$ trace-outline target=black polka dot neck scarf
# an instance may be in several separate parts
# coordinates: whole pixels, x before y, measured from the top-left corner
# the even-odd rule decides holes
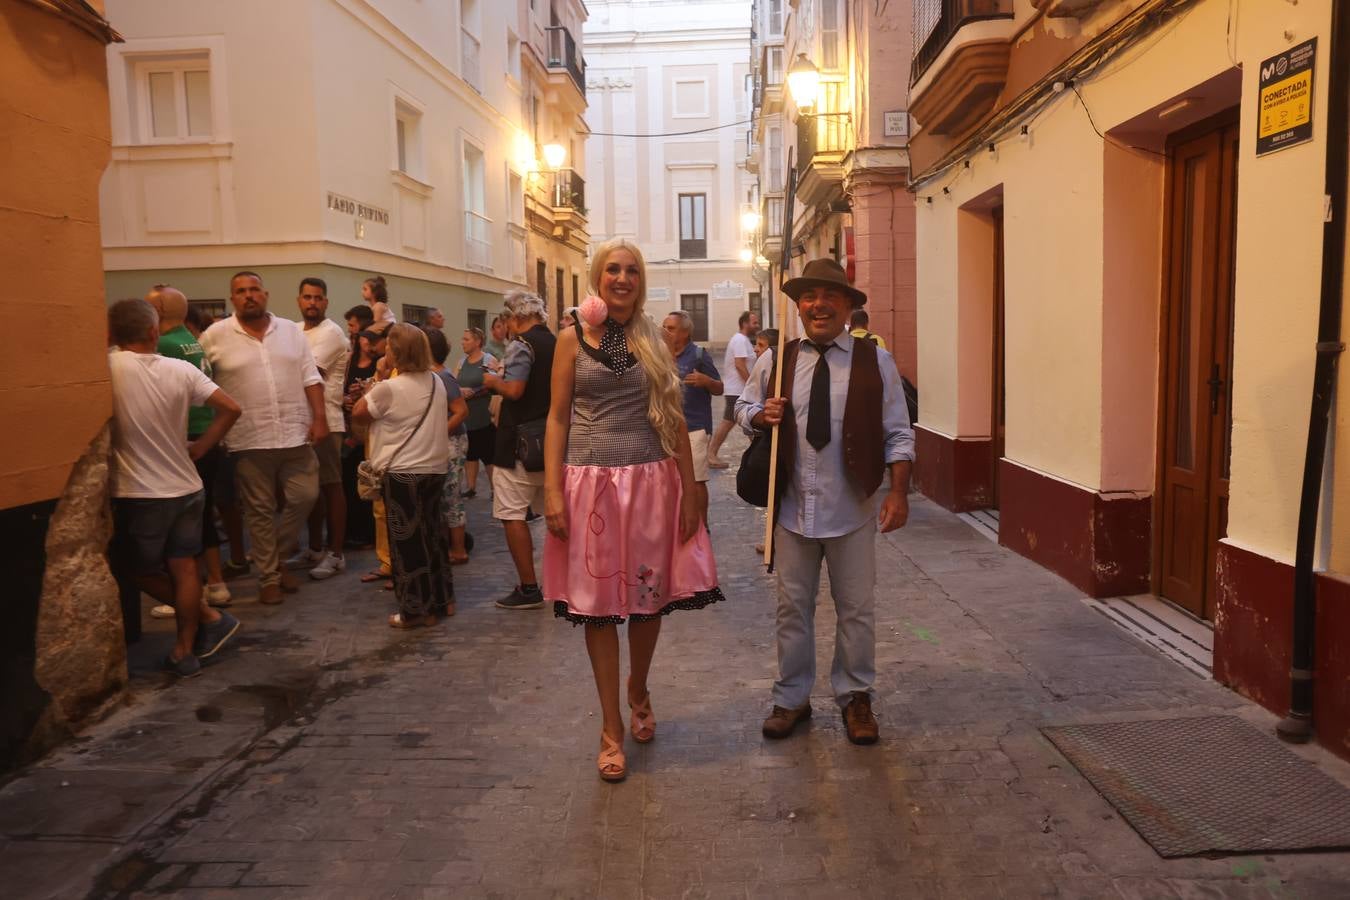
[[[605,330],[600,342],[600,349],[609,359],[608,366],[617,375],[622,376],[627,369],[634,363],[627,344],[624,326],[611,317],[605,321]]]

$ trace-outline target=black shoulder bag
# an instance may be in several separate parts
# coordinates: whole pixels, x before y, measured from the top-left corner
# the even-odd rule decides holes
[[[740,498],[751,505],[763,508],[768,506],[772,429],[756,430],[747,449],[743,453],[736,477],[736,492]],[[785,457],[780,448],[775,485],[777,498],[781,499],[788,477],[785,464]],[[765,387],[772,390],[778,361],[776,357],[771,365]],[[790,372],[784,372],[784,378],[792,377]],[[784,356],[789,355],[785,347]]]

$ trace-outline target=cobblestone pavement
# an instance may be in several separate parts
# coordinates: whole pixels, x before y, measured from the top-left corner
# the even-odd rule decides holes
[[[174,684],[148,662],[168,645],[166,623],[153,623],[137,653],[131,705],[0,788],[0,867],[6,896],[373,897],[1339,897],[1350,895],[1350,854],[1311,854],[1162,861],[1036,730],[1039,725],[1223,712],[1269,725],[1268,715],[1153,653],[1089,610],[1066,583],[979,536],[959,520],[918,497],[908,528],[879,539],[879,682],[882,743],[868,749],[848,745],[823,680],[817,687],[815,720],[794,738],[772,744],[759,736],[774,671],[772,587],[751,549],[760,537],[762,514],[737,502],[726,472],[714,477],[712,522],[726,604],[668,618],[651,685],[659,737],[645,748],[628,742],[630,777],[615,787],[595,777],[599,720],[581,633],[545,610],[508,612],[491,606],[510,586],[510,564],[485,493],[469,505],[478,544],[472,564],[455,570],[460,614],[433,630],[398,634],[383,625],[392,595],[356,582],[370,554],[357,555],[345,577],[310,586],[278,608],[257,606],[250,582],[239,582],[241,635],[199,679]],[[1318,750],[1299,750],[1345,781],[1348,768]],[[820,634],[833,634],[828,599],[819,616]]]

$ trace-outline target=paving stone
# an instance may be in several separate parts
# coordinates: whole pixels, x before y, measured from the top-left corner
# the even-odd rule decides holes
[[[469,502],[470,529],[478,540],[473,562],[454,571],[460,613],[432,630],[400,634],[383,626],[391,597],[346,576],[305,588],[279,608],[257,606],[247,582],[238,583],[240,636],[198,680],[170,685],[151,666],[170,636],[169,624],[148,620],[146,640],[132,650],[132,705],[0,787],[0,866],[17,896],[333,897],[914,898],[945,897],[1342,897],[1350,895],[1350,855],[1322,854],[1217,860],[1160,860],[1037,730],[1043,725],[1231,711],[1262,717],[1237,696],[1170,664],[1082,605],[1073,587],[981,537],[954,517],[916,497],[909,528],[878,539],[878,701],[883,740],[870,749],[849,745],[823,676],[812,699],[818,716],[790,740],[766,742],[759,733],[774,675],[772,581],[750,550],[762,528],[762,514],[735,501],[728,472],[714,473],[711,516],[726,604],[666,619],[651,684],[659,738],[644,748],[628,742],[629,778],[621,785],[603,785],[594,772],[600,722],[582,633],[542,611],[507,612],[491,605],[512,581],[510,560],[485,499]],[[825,583],[818,615],[820,673],[829,671],[834,613]],[[1343,781],[1350,771],[1320,754],[1317,761]],[[369,569],[369,558],[353,553],[351,572]]]

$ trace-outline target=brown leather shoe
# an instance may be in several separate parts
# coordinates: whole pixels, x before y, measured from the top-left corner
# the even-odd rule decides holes
[[[763,722],[762,733],[765,737],[773,739],[782,739],[791,735],[799,722],[810,719],[812,712],[809,703],[799,708],[791,709],[775,705],[770,716]]]
[[[281,586],[278,584],[270,584],[261,586],[259,596],[259,602],[266,605],[278,605],[282,603],[284,599],[281,592]]]
[[[852,699],[843,710],[843,717],[849,741],[858,745],[868,745],[876,743],[879,737],[879,728],[871,707],[871,696],[865,692],[852,692]]]
[[[283,571],[280,576],[280,589],[286,593],[298,593],[300,588],[299,582],[294,575]]]

